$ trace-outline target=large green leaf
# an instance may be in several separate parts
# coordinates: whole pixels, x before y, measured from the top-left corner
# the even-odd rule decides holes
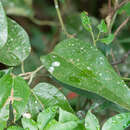
[[[117,114],[119,115],[114,116],[106,121],[102,128],[102,130],[123,130],[129,126],[130,126],[130,113],[123,113],[121,114]]]
[[[14,21],[8,18],[8,38],[7,42],[3,48],[1,49],[0,50],[0,62],[1,62],[7,65],[11,66],[15,66],[19,64],[27,58],[29,54],[31,49],[30,48],[29,39],[27,34],[21,26],[19,25]]]
[[[130,110],[130,91],[129,89],[124,82],[116,73],[108,62],[104,55],[96,48],[94,47],[90,44],[80,40],[76,39],[72,38],[74,39],[68,39],[61,42],[57,45],[53,52],[46,56],[41,57],[41,60],[44,65],[53,76],[60,81],[64,83],[68,84],[77,88],[95,93],[125,108]]]
[[[27,128],[30,130],[38,130],[37,124],[34,120],[26,118],[22,118],[22,124],[24,129],[28,129]]]
[[[0,0],[0,48],[2,48],[5,44],[6,43],[8,34],[7,29],[7,22],[5,13],[1,2]]]
[[[88,111],[88,112],[85,119],[85,124],[86,130],[100,130],[100,126],[98,121],[95,115],[92,114],[91,111]]]
[[[7,75],[3,76],[0,80],[0,121],[6,121],[9,117],[9,105],[10,101],[12,101],[12,105],[14,110],[14,114],[16,119],[24,112],[26,104],[27,104],[29,97],[30,92],[29,90],[29,86],[27,84],[22,78],[18,77],[14,77],[10,75]]]
[[[33,16],[33,11],[31,6],[32,2],[32,0],[29,0],[29,2],[26,0],[2,0],[3,5],[6,10],[7,14],[10,14],[22,16],[30,16],[28,17]]]
[[[39,84],[35,87],[34,87],[32,91],[33,91],[33,95],[35,95],[35,100],[36,102],[40,102],[45,108],[53,106],[58,106],[65,110],[72,112],[73,112],[73,111],[66,98],[57,88],[50,84],[46,83],[41,83]]]

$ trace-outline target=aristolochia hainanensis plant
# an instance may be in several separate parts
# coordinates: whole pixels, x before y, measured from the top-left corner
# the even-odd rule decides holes
[[[95,115],[91,113],[92,108],[89,110],[84,120],[79,119],[75,114],[73,110],[68,102],[66,97],[61,93],[59,89],[52,85],[47,83],[40,83],[31,89],[29,86],[31,83],[36,73],[44,67],[48,70],[53,77],[61,83],[68,85],[70,89],[75,87],[75,90],[82,90],[85,94],[87,90],[88,91],[96,94],[130,111],[130,91],[128,87],[122,79],[114,70],[112,66],[109,63],[106,57],[97,49],[96,44],[98,42],[109,44],[114,40],[114,34],[110,33],[106,24],[104,20],[101,20],[101,23],[97,26],[98,34],[94,33],[92,24],[91,19],[86,12],[81,12],[81,19],[83,27],[88,31],[89,31],[92,37],[93,44],[86,42],[76,38],[69,38],[62,41],[58,44],[52,52],[45,56],[41,56],[41,61],[43,65],[36,69],[35,71],[27,73],[24,72],[23,61],[29,56],[31,49],[28,35],[24,29],[18,24],[13,20],[7,16],[3,8],[2,4],[3,4],[8,13],[12,14],[14,10],[12,8],[11,3],[18,6],[15,11],[20,10],[13,14],[17,15],[24,10],[22,16],[27,16],[32,19],[32,11],[29,7],[29,13],[26,9],[33,3],[28,1],[26,6],[25,1],[21,1],[21,3],[16,3],[19,2],[15,0],[11,2],[7,0],[1,0],[0,3],[0,62],[11,67],[10,69],[6,70],[0,71],[0,130],[6,129],[9,130],[44,130],[100,130],[100,125]],[[122,130],[129,126],[130,118],[130,113],[123,113],[115,116],[106,121],[101,130]],[[19,65],[22,64],[22,74],[16,75],[12,74],[12,67]],[[61,21],[65,34],[70,37],[71,35],[68,34],[63,23],[59,10],[58,5],[56,6],[59,18]],[[30,75],[28,83],[24,80]],[[24,8],[20,5],[24,2]],[[55,3],[58,4],[57,0],[55,0]],[[6,7],[10,7],[7,10]],[[25,79],[21,78],[25,76]],[[64,2],[64,0],[59,1]],[[15,122],[19,121],[20,123]]]

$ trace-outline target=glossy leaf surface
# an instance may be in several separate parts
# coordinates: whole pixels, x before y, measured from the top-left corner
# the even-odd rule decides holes
[[[22,124],[24,129],[28,129],[27,128],[30,130],[38,130],[37,124],[34,120],[25,118],[22,118]]]
[[[29,55],[31,50],[29,42],[29,39],[27,34],[21,26],[19,25],[14,21],[8,18],[8,39],[6,45],[1,49],[0,50],[0,62],[10,66],[15,66],[19,64],[25,60],[28,56]]]
[[[0,2],[0,48],[2,48],[5,44],[6,43],[8,34],[7,29],[7,22],[6,15],[3,8],[1,1]]]
[[[85,119],[85,124],[86,130],[100,130],[100,126],[98,121],[95,115],[92,114],[91,111],[88,111],[88,112]]]
[[[12,105],[14,110],[14,115],[16,119],[24,112],[26,104],[27,104],[30,92],[29,90],[29,86],[27,84],[22,78],[18,77],[13,77],[10,75],[7,75],[3,76],[0,80],[0,91],[1,89],[0,94],[0,120],[2,121],[6,121],[8,119],[9,115],[9,109],[8,111],[10,101],[12,101]]]
[[[128,127],[130,126],[130,113],[121,113],[123,114],[119,114],[117,115],[112,117],[106,121],[102,128],[102,130],[123,130]]]
[[[38,99],[45,108],[53,106],[58,106],[65,110],[73,112],[73,111],[66,98],[57,88],[50,84],[46,83],[42,83],[38,84],[33,90],[34,95],[35,94],[37,98],[36,100]]]
[[[52,108],[54,107],[50,108],[49,108],[40,113],[39,113],[37,121],[39,130],[43,130],[48,124],[55,116],[56,112],[56,108]]]
[[[78,124],[76,122],[72,121],[68,122],[61,124],[63,123],[58,123],[54,125],[53,125],[48,129],[46,130],[79,130],[77,128]]]
[[[69,112],[65,111],[60,108],[59,113],[59,122],[64,123],[70,121],[78,121],[79,120],[78,117],[77,117],[73,114]]]
[[[130,110],[130,91],[129,89],[124,82],[117,74],[113,69],[111,65],[110,65],[105,57],[98,49],[94,47],[90,44],[80,40],[76,39],[68,39],[59,43],[56,47],[53,52],[46,56],[41,57],[41,60],[43,64],[52,75],[58,80],[71,86],[81,89],[85,91],[89,91],[97,94],[121,106]]]

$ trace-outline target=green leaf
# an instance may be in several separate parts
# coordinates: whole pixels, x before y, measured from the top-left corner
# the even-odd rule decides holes
[[[28,0],[2,0],[3,5],[7,13],[8,14],[22,16],[32,17],[34,14],[33,10],[31,6],[32,0],[29,1],[31,2],[25,2]]]
[[[108,37],[107,37],[100,39],[100,41],[106,44],[110,44],[114,39],[114,34],[109,34]]]
[[[24,129],[30,128],[28,129],[30,130],[38,130],[37,124],[34,120],[25,118],[22,118],[22,124]]]
[[[106,121],[102,128],[102,130],[123,130],[128,127],[130,126],[130,113],[121,113],[123,114],[119,114],[117,115],[112,117]]]
[[[57,107],[52,107],[51,109],[51,107],[47,109],[40,113],[39,113],[37,121],[38,122],[38,126],[39,130],[43,130],[48,124],[53,118],[54,120],[55,115],[57,111]]]
[[[28,113],[30,113],[33,120],[34,118],[36,121],[38,113],[44,109],[44,104],[39,100],[35,94],[34,95],[32,90],[32,94],[31,92],[28,103],[26,107],[26,108],[25,112]]]
[[[52,85],[47,83],[41,83],[39,84],[35,87],[33,89],[33,94],[38,98],[36,99],[39,103],[39,100],[43,105],[46,109],[47,108],[53,106],[58,106],[65,110],[72,112],[73,112],[73,111],[66,98],[59,90],[60,89],[58,89]]]
[[[54,125],[53,125],[48,129],[46,130],[79,130],[77,129],[78,123],[77,122],[71,121],[69,122],[68,122],[61,124],[63,123],[58,123]]]
[[[7,65],[11,66],[15,66],[19,64],[25,60],[28,56],[31,50],[29,42],[29,39],[27,34],[21,26],[19,25],[14,21],[8,18],[8,39],[6,45],[1,49],[0,50],[0,62],[1,62]]]
[[[7,125],[6,121],[0,121],[0,130],[4,130],[4,127],[5,129]]]
[[[18,77],[13,77],[11,75],[7,75],[3,76],[0,80],[0,91],[1,89],[0,94],[0,120],[3,121],[8,120],[9,116],[9,104],[11,100],[13,102],[12,105],[13,106],[15,119],[18,119],[24,111],[25,109],[25,107],[28,101],[30,92],[29,90],[29,86],[27,84],[22,78]]]
[[[125,108],[130,110],[130,91],[129,89],[124,82],[117,74],[112,67],[108,62],[104,55],[96,48],[94,47],[90,44],[80,40],[72,38],[73,39],[68,39],[60,42],[56,47],[53,52],[52,52],[46,56],[41,57],[41,60],[43,64],[50,73],[59,81],[74,87],[77,88],[81,89],[85,91],[89,91],[97,94]]]
[[[53,125],[57,124],[57,121],[54,119],[52,119],[47,125],[45,129],[45,130],[49,130]]]
[[[24,129],[18,126],[11,126],[6,130],[24,130]]]
[[[85,124],[86,130],[100,130],[100,126],[98,121],[95,115],[92,114],[91,111],[88,111],[88,112],[85,118]]]
[[[79,120],[78,117],[77,117],[73,114],[69,112],[65,111],[60,108],[59,113],[59,122],[64,123],[70,121],[78,121]]]
[[[129,17],[130,15],[130,2],[128,2],[128,3],[124,5],[124,6],[119,9],[119,13],[121,13],[125,11]]]
[[[81,19],[83,26],[87,31],[91,32],[92,30],[91,25],[91,21],[89,17],[88,16],[87,11],[86,13],[85,11],[81,13]]]
[[[105,33],[108,32],[107,25],[106,25],[104,20],[101,20],[101,22],[98,26],[99,32]]]
[[[1,1],[0,2],[0,49],[4,46],[7,40],[8,35],[7,28],[7,24],[6,15],[3,8]]]

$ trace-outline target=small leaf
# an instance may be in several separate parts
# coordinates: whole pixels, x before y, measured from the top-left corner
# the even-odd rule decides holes
[[[81,19],[83,26],[87,31],[91,32],[92,30],[91,25],[91,21],[89,17],[88,18],[88,13],[84,11],[84,12],[81,13]]]
[[[106,121],[102,128],[102,130],[123,130],[128,127],[130,126],[130,113],[121,113],[123,114],[119,114],[117,115],[112,117]]]
[[[32,17],[34,14],[33,10],[31,6],[32,0],[29,0],[31,2],[26,2],[27,0],[2,0],[3,5],[7,13],[8,14],[22,16]]]
[[[83,91],[87,91],[95,93],[107,99],[108,100],[120,105],[121,106],[129,110],[130,110],[130,90],[122,79],[116,73],[103,54],[95,47],[94,47],[89,43],[84,42],[84,41],[73,38],[71,39],[67,39],[63,41],[60,42],[51,53],[45,56],[41,57],[41,60],[43,64],[46,68],[56,79],[65,84],[68,84],[69,86],[68,88],[74,87]],[[58,66],[54,66],[54,63],[58,63]]]
[[[105,33],[108,32],[107,25],[106,25],[104,20],[101,20],[101,22],[98,26],[99,32]]]
[[[100,130],[100,126],[98,121],[95,115],[92,114],[91,111],[88,111],[88,112],[85,118],[85,124],[86,130]]]
[[[27,84],[22,78],[18,77],[12,77],[12,76],[8,74],[9,75],[4,75],[0,80],[0,91],[1,89],[0,94],[0,120],[8,120],[9,116],[9,105],[10,101],[12,101],[12,105],[14,110],[14,115],[16,119],[18,119],[24,111],[25,109],[25,107],[28,101],[30,92],[29,90],[29,86]]]
[[[18,126],[11,126],[6,130],[24,130],[24,129]]]
[[[100,41],[106,44],[110,44],[114,39],[114,34],[109,34],[108,37],[100,39]]]
[[[10,66],[15,66],[19,64],[25,60],[28,56],[29,55],[31,50],[29,42],[29,39],[27,34],[21,26],[19,25],[14,21],[8,18],[8,39],[6,45],[1,49],[0,50],[0,62]]]
[[[54,120],[55,115],[57,111],[57,107],[52,107],[51,109],[51,107],[47,109],[40,113],[39,113],[37,121],[39,130],[43,130],[48,124],[53,118]]]
[[[0,2],[0,49],[4,46],[7,40],[8,33],[7,30],[7,22],[6,15],[3,8],[1,1]]]
[[[59,121],[60,123],[64,123],[70,121],[78,121],[79,120],[78,117],[77,117],[73,114],[69,112],[65,111],[60,108],[59,113]]]
[[[27,128],[30,130],[38,130],[37,124],[34,120],[25,118],[22,118],[22,124],[24,129],[28,129]]]
[[[35,87],[33,88],[33,92],[37,98],[36,100],[38,99],[43,105],[46,109],[47,108],[53,106],[58,106],[65,110],[72,112],[73,112],[73,111],[66,98],[57,88],[50,84],[46,83],[41,83],[39,84]]]

